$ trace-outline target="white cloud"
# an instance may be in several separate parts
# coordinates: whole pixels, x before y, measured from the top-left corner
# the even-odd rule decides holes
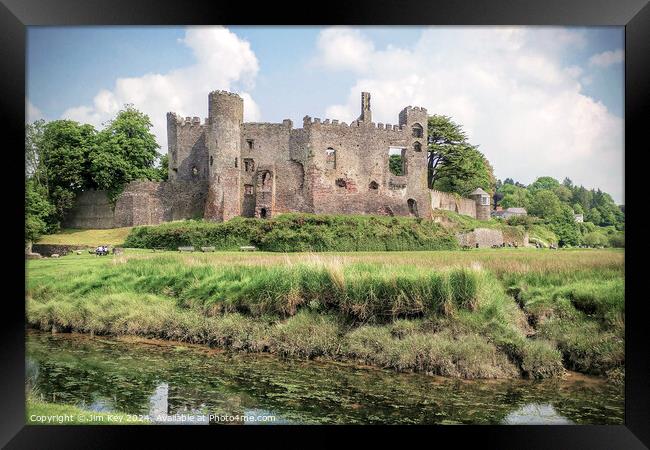
[[[614,51],[607,51],[597,54],[591,56],[589,60],[590,65],[604,68],[614,64],[622,63],[624,60],[624,53],[622,49],[618,49]]]
[[[26,98],[25,101],[25,123],[32,123],[37,120],[44,119],[44,115],[43,115],[42,111],[33,104]]]
[[[623,195],[623,120],[612,113],[601,103],[583,93],[581,81],[586,81],[582,67],[564,65],[562,56],[572,49],[585,47],[583,32],[556,28],[494,27],[435,27],[424,30],[418,41],[408,48],[375,49],[375,45],[362,33],[334,28],[323,30],[319,40],[320,58],[327,61],[326,67],[351,70],[358,77],[346,100],[329,106],[326,110],[327,117],[347,121],[355,120],[358,115],[360,91],[368,91],[372,94],[373,118],[376,122],[397,123],[398,109],[408,105],[424,106],[431,113],[448,115],[464,126],[472,143],[477,144],[494,166],[498,178],[512,177],[528,184],[538,176],[551,175],[561,180],[567,175],[576,183],[604,189],[620,201]],[[346,42],[346,51],[339,61],[335,57],[340,54],[333,46],[337,42]],[[364,61],[363,67],[349,62],[355,61]],[[349,49],[366,54],[354,56]],[[321,44],[325,36],[330,45]]]
[[[153,130],[163,153],[167,151],[166,111],[176,112],[183,116],[207,116],[208,92],[219,89],[238,91],[245,101],[244,110],[244,119],[248,121],[259,120],[260,110],[246,89],[251,89],[259,69],[258,61],[248,42],[241,39],[226,28],[218,26],[209,27],[189,27],[180,42],[190,48],[195,56],[196,62],[192,65],[173,70],[163,74],[151,73],[138,77],[118,78],[112,90],[101,90],[95,95],[92,105],[81,105],[67,109],[62,117],[99,126],[112,118],[125,104],[130,103],[148,115],[153,124]]]

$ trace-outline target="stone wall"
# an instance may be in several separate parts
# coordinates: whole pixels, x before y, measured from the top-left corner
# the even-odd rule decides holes
[[[85,249],[92,248],[91,246],[70,245],[58,244],[42,244],[36,243],[32,245],[32,251],[46,257],[50,257],[52,254],[57,254],[63,256],[74,251],[79,250],[88,251]],[[101,245],[104,243],[98,242],[97,245]]]
[[[141,181],[129,183],[122,194],[118,198],[114,210],[108,201],[108,197],[104,191],[90,191],[82,193],[78,198],[75,206],[66,217],[63,225],[68,228],[95,229],[145,225],[177,220],[202,217],[207,193],[207,180],[200,182],[161,182]]]
[[[494,245],[502,245],[504,241],[502,230],[483,228],[477,228],[471,232],[458,234],[457,237],[460,245],[475,248],[477,243],[479,248],[488,248]]]
[[[459,197],[451,193],[443,192],[435,190],[430,190],[431,200],[431,209],[439,209],[451,211],[476,218],[477,214],[476,206],[476,202],[471,199]]]
[[[93,191],[84,192],[78,195],[76,199],[75,205],[67,214],[63,222],[64,228],[96,229],[107,229],[115,227],[114,220],[114,215],[112,206],[105,191]]]

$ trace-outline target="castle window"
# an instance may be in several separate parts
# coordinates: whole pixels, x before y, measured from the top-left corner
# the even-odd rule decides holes
[[[260,218],[267,218],[267,209],[265,208],[261,208],[260,211]]]
[[[248,139],[246,140],[249,151],[250,149],[251,151],[254,147],[254,140],[250,139]]]
[[[253,195],[253,185],[247,184],[244,187],[244,194],[247,195]]]
[[[243,160],[244,162],[244,166],[245,172],[254,172],[255,168],[255,164],[253,159],[249,159],[247,158]]]
[[[369,189],[372,190],[377,190],[379,186],[377,182],[375,181],[371,181],[369,184]]]
[[[192,169],[192,174],[193,176],[197,176],[198,174],[198,170],[195,165]]]
[[[402,176],[407,174],[407,166],[406,149],[399,147],[389,147],[389,154],[388,163],[390,172],[394,175],[398,176]]]
[[[490,204],[490,197],[486,195],[482,195],[480,198],[481,205],[485,206],[489,206]]]
[[[407,200],[408,210],[409,208],[409,214],[412,216],[418,217],[417,204],[416,200],[415,200],[411,198]]]
[[[213,164],[213,156],[210,156],[209,161],[210,166],[214,165]]]
[[[234,163],[235,168],[239,167],[238,166],[238,159],[236,156]]]
[[[413,125],[412,130],[412,136],[416,138],[422,138],[423,136],[423,129],[421,125],[417,123]]]
[[[336,180],[335,184],[339,187],[345,188],[347,187],[347,183],[344,179],[340,178]]]
[[[271,176],[270,172],[265,172],[262,177],[262,186],[263,188],[267,188],[270,187],[271,180]]]
[[[336,149],[335,151],[332,147],[326,149],[326,168],[329,169],[335,169],[336,167]]]
[[[420,143],[416,141],[413,145],[413,150],[417,152],[421,152],[422,151],[422,147]]]

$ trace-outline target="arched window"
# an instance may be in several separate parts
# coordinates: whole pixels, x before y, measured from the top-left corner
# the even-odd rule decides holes
[[[421,125],[417,123],[413,125],[412,130],[412,136],[416,138],[420,138],[423,137],[423,129]]]
[[[267,218],[267,209],[265,208],[261,208],[260,211],[260,218]]]
[[[193,176],[197,176],[198,174],[198,170],[195,165],[192,169],[192,174]]]
[[[416,152],[420,152],[422,151],[422,147],[420,143],[416,141],[413,145],[413,150]]]
[[[335,151],[332,147],[326,149],[326,168],[329,169],[335,169],[336,167],[336,149]]]
[[[379,186],[377,182],[375,181],[371,181],[369,184],[369,189],[372,190],[377,190]]]

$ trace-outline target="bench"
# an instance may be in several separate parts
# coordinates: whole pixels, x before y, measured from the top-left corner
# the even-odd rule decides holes
[[[215,247],[213,246],[208,246],[206,247],[200,247],[202,252],[213,252],[215,251]]]
[[[191,252],[195,251],[195,248],[192,246],[180,246],[182,247],[178,247],[178,251],[183,252]]]
[[[240,249],[240,251],[255,251],[258,249],[254,246],[241,246]]]

